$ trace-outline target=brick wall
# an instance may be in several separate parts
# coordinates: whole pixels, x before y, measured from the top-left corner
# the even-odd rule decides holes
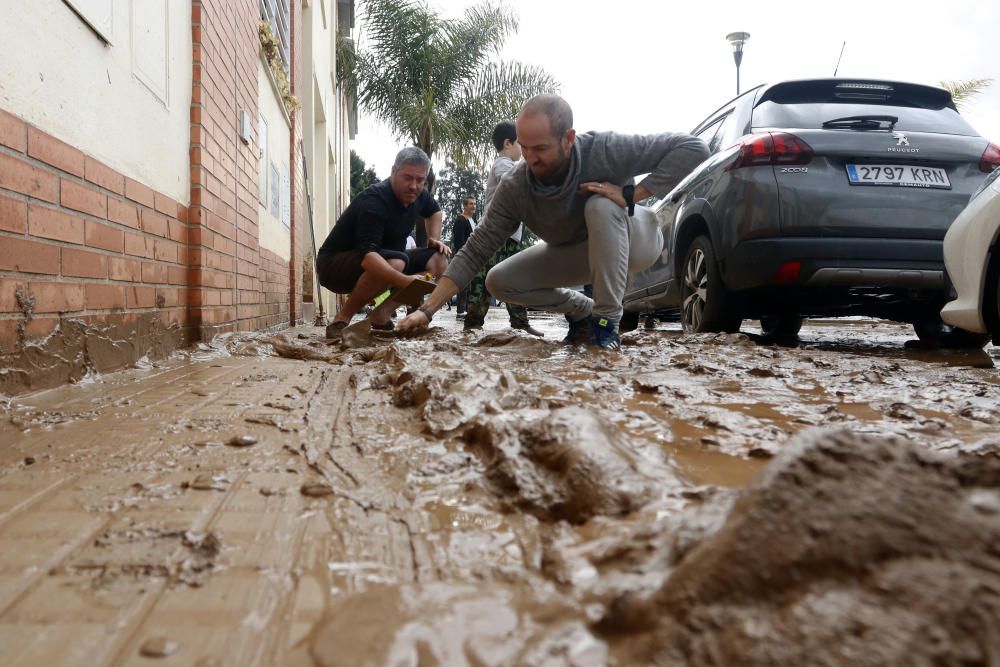
[[[238,138],[237,123],[241,108],[253,119],[257,119],[257,66],[259,55],[257,0],[195,1],[192,8],[193,72],[191,147],[192,190],[190,212],[192,257],[190,315],[195,338],[205,340],[222,331],[271,329],[299,318],[298,296],[292,298],[295,281],[294,261],[287,262],[260,247],[257,210],[258,150],[256,135],[246,144]],[[295,186],[291,195],[293,261],[301,231],[300,208]],[[301,20],[299,3],[293,3],[293,31]],[[293,137],[301,134],[297,113],[293,113]],[[298,68],[299,48],[293,48],[293,71]],[[296,165],[298,140],[293,139],[292,165]]]
[[[188,268],[188,210],[182,204],[125,176],[11,114],[0,110],[0,392],[8,393],[77,379],[88,367],[105,372],[134,361],[154,348],[180,345],[187,325],[186,292]],[[52,332],[61,333],[59,355],[46,355],[43,343]],[[109,345],[121,349],[120,361],[96,348]],[[71,320],[76,338],[65,341]]]
[[[193,70],[190,147],[191,198],[187,207],[120,173],[6,111],[0,110],[0,393],[15,393],[79,379],[90,369],[107,372],[127,365],[149,353],[160,355],[220,332],[277,328],[303,319],[302,283],[303,259],[312,253],[304,223],[300,112],[292,112],[291,156],[291,258],[287,261],[260,246],[257,214],[258,148],[256,135],[247,144],[239,139],[237,125],[240,108],[256,120],[258,95],[257,82],[259,8],[257,0],[193,0],[192,7]],[[292,92],[298,90],[301,52],[301,4],[292,4]]]

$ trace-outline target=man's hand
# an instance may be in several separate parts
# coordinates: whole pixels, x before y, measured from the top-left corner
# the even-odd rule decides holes
[[[439,239],[434,239],[428,238],[428,247],[433,248],[446,257],[450,257],[452,255],[452,251],[450,247]]]
[[[598,194],[602,195],[613,201],[620,206],[626,208],[626,203],[622,193],[622,187],[605,181],[599,182],[589,182],[581,183],[578,191],[578,195]],[[653,194],[642,185],[637,185],[633,195],[633,201],[636,203],[641,202]]]
[[[613,201],[620,206],[624,208],[626,203],[622,194],[622,188],[606,181],[600,182],[589,182],[581,183],[578,194],[582,195],[591,194],[600,194]]]
[[[396,324],[395,330],[401,333],[415,333],[424,330],[428,327],[429,322],[425,314],[421,311],[417,310],[404,318]]]

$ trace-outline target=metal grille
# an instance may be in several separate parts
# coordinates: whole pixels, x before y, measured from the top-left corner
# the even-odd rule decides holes
[[[281,54],[285,70],[289,71],[290,61],[290,23],[289,0],[259,0],[261,17],[269,23],[272,31],[279,41]]]

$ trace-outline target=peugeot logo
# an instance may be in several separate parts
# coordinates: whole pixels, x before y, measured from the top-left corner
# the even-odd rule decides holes
[[[910,146],[909,142],[905,134],[901,132],[892,132],[892,137],[897,140],[896,146]]]

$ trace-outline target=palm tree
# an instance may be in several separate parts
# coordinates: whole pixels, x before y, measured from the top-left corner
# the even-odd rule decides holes
[[[440,154],[459,165],[484,168],[493,153],[489,138],[497,121],[513,118],[524,101],[538,93],[558,90],[557,82],[541,68],[516,62],[501,62],[496,59],[505,40],[518,29],[517,15],[500,3],[489,0],[468,8],[461,19],[444,19],[420,0],[363,0],[362,34],[365,41],[356,52],[345,39],[338,46],[338,77],[355,96],[361,108],[393,130],[400,139],[409,140],[432,157]]]
[[[993,79],[989,78],[982,78],[963,81],[944,81],[940,82],[941,86],[950,92],[957,108],[961,110],[966,102],[972,97],[980,93],[992,83]]]

